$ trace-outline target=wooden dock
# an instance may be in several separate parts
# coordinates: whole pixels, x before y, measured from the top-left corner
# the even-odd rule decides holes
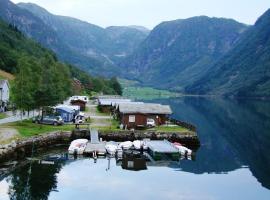
[[[164,156],[169,157],[174,160],[178,160],[180,158],[180,154],[178,149],[169,142],[166,140],[150,140],[152,141],[148,141],[147,144],[149,151],[150,155],[156,160],[159,160],[163,158]]]
[[[84,151],[84,154],[92,155],[95,151],[98,155],[104,155],[106,154],[105,143],[103,142],[98,143],[94,144],[93,144],[90,142],[88,142],[86,147]]]
[[[106,142],[100,142],[99,139],[98,131],[94,129],[91,129],[90,134],[90,141],[88,142],[86,147],[84,151],[84,154],[91,155],[95,155],[93,154],[100,155],[104,155],[106,154],[105,143]]]

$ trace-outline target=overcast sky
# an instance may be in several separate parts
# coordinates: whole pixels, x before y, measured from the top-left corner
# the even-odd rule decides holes
[[[30,2],[35,3],[45,8],[49,11],[54,14],[69,16],[73,17],[104,27],[115,25],[141,25],[151,29],[158,24],[163,21],[178,19],[182,19],[194,16],[203,15],[219,17],[232,18],[247,24],[254,24],[257,18],[265,12],[270,6],[270,0],[11,0],[16,3],[21,2]]]

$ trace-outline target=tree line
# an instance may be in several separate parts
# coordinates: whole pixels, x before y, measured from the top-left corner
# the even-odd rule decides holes
[[[69,69],[65,65],[54,60],[54,58],[48,54],[46,56],[40,59],[34,58],[36,57],[22,56],[18,61],[18,71],[16,74],[16,78],[12,87],[12,101],[16,106],[18,108],[24,110],[29,110],[43,108],[43,107],[55,105],[64,101],[67,97],[71,95],[71,84],[70,73]]]
[[[90,94],[94,92],[106,94],[122,94],[122,89],[116,78],[109,79],[100,77],[94,77],[72,65],[66,64],[58,61],[56,55],[51,51],[43,47],[38,43],[24,36],[17,28],[7,24],[0,20],[0,69],[12,73],[17,77],[12,85],[12,100],[16,107],[25,110],[34,109],[46,106],[51,106],[61,102],[66,99],[70,95],[72,95],[72,85],[71,83],[74,77],[81,82],[83,89],[83,93]]]
[[[92,91],[99,92],[106,94],[122,94],[122,90],[121,86],[116,78],[107,79],[98,77],[92,77],[86,73],[77,69],[77,70],[72,66],[58,62],[54,57],[47,53],[45,56],[39,59],[27,55],[21,56],[18,62],[16,77],[11,89],[12,95],[12,101],[18,109],[29,111],[29,110],[38,109],[58,104],[66,100],[69,96],[73,95],[72,85],[71,82],[73,77],[77,78],[81,81],[83,88],[87,94],[91,94]]]

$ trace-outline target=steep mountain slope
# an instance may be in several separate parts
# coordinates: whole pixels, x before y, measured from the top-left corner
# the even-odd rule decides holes
[[[47,26],[38,18],[29,12],[25,12],[25,10],[18,8],[15,4],[8,0],[0,0],[0,17],[5,21],[12,25],[17,26],[18,29],[29,36],[34,38],[39,42],[45,44],[45,46],[49,47],[54,50],[55,50],[53,44],[57,44],[59,46],[63,45],[59,43],[59,39],[54,35],[56,35],[54,31],[52,30]]]
[[[246,31],[236,45],[231,51],[212,67],[213,70],[209,71],[209,74],[205,76],[191,86],[187,87],[186,91],[190,93],[209,94],[215,94],[237,96],[270,96],[270,9],[258,19],[254,26],[250,27],[248,31]]]
[[[116,59],[120,60],[122,59],[133,52],[145,38],[146,38],[150,31],[144,28],[145,27],[131,26],[112,26],[106,28],[106,31],[112,41],[112,46],[111,44],[110,48],[112,59],[116,60]]]
[[[185,86],[194,82],[206,73],[210,68],[213,63],[230,50],[241,34],[246,28],[246,26],[230,19],[212,18],[203,16],[199,17],[195,17],[183,20],[178,20],[162,23],[156,27],[154,29],[147,38],[140,46],[122,65],[127,67],[130,75],[140,80],[145,84],[147,84],[162,88],[168,88],[180,91],[182,91]]]
[[[19,68],[19,61],[26,58],[32,61],[36,61],[38,62],[48,58],[52,61],[51,64],[55,64],[55,67],[58,68],[61,73],[65,74],[66,71],[68,75],[69,73],[68,79],[72,79],[75,78],[80,80],[85,90],[89,90],[93,91],[113,94],[117,94],[117,92],[113,85],[117,82],[113,79],[109,80],[95,77],[95,79],[88,74],[80,70],[73,66],[64,64],[57,61],[56,55],[51,51],[43,47],[39,44],[33,40],[25,37],[18,29],[18,28],[11,25],[6,24],[4,21],[0,20],[0,78],[7,78],[12,80],[14,77],[8,73],[17,73]]]
[[[69,47],[74,52],[78,53],[85,58],[93,59],[92,61],[97,66],[93,66],[94,70],[91,71],[95,73],[105,72],[101,74],[117,74],[118,70],[117,65],[117,61],[133,51],[137,44],[146,38],[147,34],[144,28],[141,30],[137,27],[112,27],[105,29],[100,27],[74,18],[54,15],[42,8],[34,4],[28,3],[19,3],[18,6],[30,12],[41,20],[49,27],[54,30],[63,43]],[[91,64],[80,57],[75,64],[81,65],[86,64]],[[82,63],[76,63],[82,60]]]
[[[17,62],[21,56],[31,56],[38,59],[39,58],[43,57],[47,54],[53,54],[50,51],[45,49],[35,42],[31,40],[26,39],[24,36],[17,28],[7,24],[1,20],[0,21],[0,69],[4,70],[4,71],[13,73],[17,71],[18,67]]]

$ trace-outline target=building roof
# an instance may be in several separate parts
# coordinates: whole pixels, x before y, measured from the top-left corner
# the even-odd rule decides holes
[[[117,103],[124,102],[131,102],[131,99],[99,99],[99,105],[104,106],[113,106]]]
[[[98,99],[125,99],[125,98],[119,95],[101,95],[96,98]]]
[[[114,106],[117,110],[119,107],[119,105],[126,104],[144,104],[144,102],[117,102],[117,104],[116,102]]]
[[[149,103],[146,103],[142,104],[121,104],[119,105],[119,109],[120,113],[127,114],[133,114],[137,113],[146,114],[172,114],[172,111],[169,105],[153,104]]]
[[[4,87],[5,83],[8,85],[9,88],[9,84],[8,80],[3,79],[1,80],[0,81],[0,89],[2,89]]]
[[[79,100],[83,101],[87,103],[88,101],[88,97],[86,96],[73,96],[69,99],[72,101]]]

